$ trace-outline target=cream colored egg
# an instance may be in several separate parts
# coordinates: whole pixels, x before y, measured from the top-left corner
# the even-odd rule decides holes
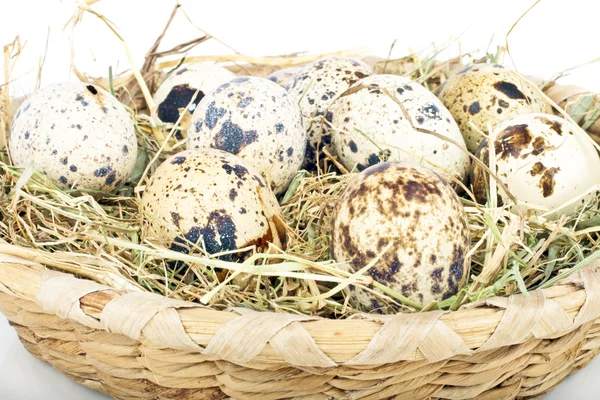
[[[501,65],[495,64],[476,64],[462,70],[447,80],[440,90],[439,97],[455,118],[464,137],[468,149],[472,152],[476,151],[483,138],[480,132],[489,133],[488,125],[493,129],[499,123],[509,120],[517,115],[529,113],[551,113],[551,108],[538,89],[528,83],[516,72]]]
[[[221,86],[209,94],[201,101],[193,115],[188,131],[188,148],[213,148],[220,149],[239,156],[259,171],[276,194],[284,192],[300,168],[303,161],[306,144],[306,136],[298,106],[291,102],[287,93],[284,89],[268,79],[256,77],[239,77]]]
[[[137,153],[137,140],[133,121],[123,105],[109,93],[96,86],[79,83],[61,83],[51,85],[37,91],[28,97],[21,105],[14,116],[10,132],[9,145],[13,165],[30,166],[44,174],[63,189],[76,188],[107,192],[114,192],[126,182],[133,170]]]
[[[266,250],[270,242],[282,247],[285,241],[285,230],[281,228],[281,219],[278,204],[273,194],[256,170],[234,155],[216,149],[204,149],[183,151],[169,158],[160,165],[146,187],[141,200],[141,209],[144,225],[144,237],[151,242],[184,253],[201,253],[202,249],[210,254],[232,251],[254,245],[260,250]],[[234,259],[242,258],[243,254],[237,254]]]
[[[291,79],[299,73],[302,68],[300,67],[290,67],[288,68],[284,68],[276,71],[270,74],[267,78],[272,81],[283,87],[287,85]]]
[[[415,302],[425,305],[431,302],[445,299],[457,293],[468,277],[469,263],[467,255],[470,244],[468,224],[464,209],[453,188],[434,172],[422,166],[396,162],[384,162],[368,168],[351,180],[334,208],[331,244],[333,258],[339,262],[348,262],[351,270],[355,272],[366,266],[378,256],[383,255],[380,260],[366,273],[375,280]],[[353,287],[351,293],[365,311],[382,307],[376,297],[361,289]],[[392,246],[384,253],[388,245]]]
[[[207,93],[215,89],[222,84],[230,80],[235,78],[235,74],[221,66],[208,64],[189,64],[180,67],[169,76],[159,87],[154,96],[154,101],[157,106],[157,114],[161,121],[174,124],[179,120],[182,127],[186,127],[189,122],[189,118],[198,104]],[[175,134],[178,139],[183,139],[182,131],[178,130]],[[181,113],[187,109],[187,114],[180,118]]]
[[[308,142],[304,167],[310,170],[316,169],[317,158],[323,159],[323,155],[319,153],[324,146],[329,144],[330,138],[327,122],[332,120],[332,114],[327,111],[335,99],[357,81],[373,74],[373,69],[362,61],[349,58],[336,57],[322,59],[307,65],[290,81],[286,87],[292,101],[299,105],[304,119],[304,125],[308,135]]]
[[[469,170],[469,156],[459,129],[450,113],[436,96],[419,84],[404,77],[393,75],[373,75],[357,82],[330,107],[333,114],[332,125],[332,151],[349,171],[356,168],[360,171],[382,161],[405,161],[423,164],[432,168],[448,180],[457,179],[463,182]],[[442,137],[426,133],[433,132]]]
[[[583,132],[566,120],[552,115],[536,113],[518,116],[497,126],[492,133],[496,163],[496,175],[507,187],[509,192],[517,199],[520,209],[525,212],[531,209],[542,214],[546,210],[555,210],[551,215],[571,214],[594,196],[594,192],[589,190],[600,184],[600,157],[588,138]],[[473,163],[473,189],[479,203],[486,204],[489,192],[489,176],[479,164]],[[489,165],[489,147],[486,139],[476,154],[484,164]],[[499,204],[508,204],[512,202],[502,187],[498,186]],[[564,205],[579,196],[577,201]]]

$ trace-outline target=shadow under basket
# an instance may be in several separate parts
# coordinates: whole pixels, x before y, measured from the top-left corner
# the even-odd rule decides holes
[[[588,364],[600,349],[600,264],[594,264],[547,289],[474,303],[455,312],[432,312],[386,316],[367,315],[347,320],[333,320],[239,309],[221,312],[192,303],[170,300],[155,294],[118,290],[67,274],[48,270],[32,252],[30,259],[14,256],[21,253],[16,246],[2,244],[0,251],[0,309],[17,332],[23,344],[30,353],[82,384],[120,399],[372,399],[471,399],[486,400],[536,398],[551,390],[569,374]]]

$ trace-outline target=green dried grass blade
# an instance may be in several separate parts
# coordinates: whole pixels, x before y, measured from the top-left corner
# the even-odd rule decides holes
[[[543,284],[539,286],[540,289],[544,289],[550,287],[559,281],[582,269],[583,268],[600,257],[600,251],[597,251],[592,254],[578,263],[573,267],[563,272],[548,280]]]
[[[600,117],[600,108],[596,108],[593,112],[591,116],[586,120],[585,124],[582,125],[582,129],[587,130],[593,126]]]
[[[133,171],[131,177],[126,181],[129,183],[137,183],[142,177],[147,166],[148,153],[147,152],[146,146],[139,147]]]
[[[511,269],[512,273],[516,280],[516,282],[521,293],[528,297],[530,297],[530,295],[528,291],[519,269],[519,266],[517,262],[513,262],[512,268]]]
[[[113,97],[117,97],[116,96],[114,88],[114,83],[113,79],[114,79],[113,75],[113,71],[112,66],[109,66],[108,74],[109,82],[109,86],[111,94]]]
[[[542,286],[551,276],[554,271],[554,268],[557,263],[558,251],[558,246],[550,246],[548,250],[548,263],[544,267],[544,277],[542,281],[539,286]]]
[[[594,103],[594,99],[592,95],[587,95],[580,98],[576,104],[572,106],[570,113],[569,113],[571,117],[577,124],[581,124],[581,122],[590,109]],[[585,129],[587,128],[582,128]]]
[[[293,179],[281,200],[279,204],[286,204],[296,193],[303,180],[310,174],[306,171],[302,170],[297,173]]]

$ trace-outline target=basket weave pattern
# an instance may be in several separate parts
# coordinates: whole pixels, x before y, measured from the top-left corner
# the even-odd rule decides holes
[[[289,314],[261,313],[243,309],[221,312],[190,303],[166,299],[154,294],[117,290],[66,274],[47,270],[32,253],[24,259],[15,246],[3,245],[0,254],[0,310],[8,318],[27,350],[80,383],[120,399],[315,399],[343,398],[356,399],[494,399],[535,398],[551,390],[570,373],[586,365],[600,350],[600,269],[593,265],[548,289],[478,302],[454,312],[433,312],[387,316],[367,316],[346,320],[329,320]]]

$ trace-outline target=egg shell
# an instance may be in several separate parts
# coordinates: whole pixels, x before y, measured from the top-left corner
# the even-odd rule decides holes
[[[182,127],[187,127],[189,120],[189,116],[180,117],[181,113],[187,108],[190,116],[193,112],[198,104],[207,93],[215,89],[222,84],[230,80],[235,78],[235,74],[221,66],[208,64],[189,64],[180,67],[164,80],[154,95],[154,101],[157,106],[157,114],[161,121],[174,124],[179,120]],[[184,136],[180,129],[175,134],[177,138],[181,140]]]
[[[531,113],[551,113],[551,107],[537,88],[527,82],[518,73],[499,64],[475,64],[464,69],[448,79],[440,89],[439,97],[452,114],[457,122],[470,152],[475,152],[483,139],[480,132],[489,133],[488,125],[493,129],[497,124],[511,119],[517,115]]]
[[[256,168],[269,184],[273,191],[278,194],[286,190],[289,184],[300,168],[303,161],[306,144],[306,136],[298,106],[290,102],[287,92],[280,86],[265,78],[253,77],[240,77],[222,85],[214,91],[209,93],[199,104],[191,119],[188,131],[188,148],[216,148],[238,155]]]
[[[145,189],[141,201],[141,207],[144,225],[144,235],[147,240],[171,249],[186,253],[195,245],[199,248],[191,252],[198,254],[203,247],[209,255],[256,245],[259,250],[266,250],[270,241],[281,246],[285,243],[285,230],[281,228],[279,206],[275,197],[256,170],[234,155],[216,149],[185,150],[172,156],[162,163],[153,175]]]
[[[77,188],[110,192],[114,192],[125,183],[130,176],[135,164],[137,152],[137,140],[133,121],[123,105],[109,93],[94,85],[85,85],[78,82],[52,84],[35,92],[26,99],[14,115],[9,138],[9,147],[13,164],[21,166],[30,166],[43,173],[51,180],[63,189]]]
[[[585,193],[600,182],[600,159],[589,138],[581,130],[562,118],[547,114],[536,113],[518,116],[497,126],[492,133],[496,163],[496,175],[507,187],[510,193],[521,203],[519,207],[524,212],[533,208],[556,210],[548,216],[558,216],[562,214],[571,214],[594,196],[593,192],[578,201],[564,207],[563,205],[576,197]],[[478,202],[485,205],[489,189],[489,175],[478,163],[474,163],[472,175],[473,190]],[[485,165],[489,165],[489,147],[484,139],[476,155]],[[498,205],[507,204],[512,202],[502,187],[498,186]]]
[[[469,156],[459,129],[451,114],[436,96],[419,84],[404,77],[393,75],[374,75],[356,82],[347,92],[334,102],[330,109],[333,113],[332,126],[332,151],[349,171],[356,168],[360,171],[382,161],[404,161],[418,163],[423,162],[450,181],[455,178],[463,182],[469,170]],[[436,133],[454,142],[447,141],[418,129]]]
[[[323,156],[319,154],[322,147],[328,145],[330,141],[330,134],[327,123],[332,121],[333,116],[328,109],[335,99],[357,81],[373,74],[373,69],[365,63],[356,59],[339,57],[332,57],[319,60],[307,65],[290,81],[286,87],[292,101],[299,105],[304,119],[304,125],[308,135],[308,143],[304,168],[311,170],[317,169],[317,158],[322,159]]]
[[[302,67],[290,67],[288,68],[284,68],[276,71],[267,76],[267,80],[268,79],[274,82],[283,87],[286,87],[290,80],[295,76],[301,71]]]
[[[453,188],[434,172],[422,166],[396,162],[384,162],[368,168],[354,177],[343,192],[334,209],[331,245],[332,257],[339,262],[348,262],[351,271],[355,272],[364,267],[382,253],[381,259],[366,272],[373,279],[413,301],[425,305],[431,302],[445,299],[455,294],[464,284],[468,276],[469,266],[468,254],[470,242],[469,230],[464,209]],[[366,311],[382,307],[378,299],[361,288],[351,287],[352,296]],[[389,251],[383,253],[390,243]]]

